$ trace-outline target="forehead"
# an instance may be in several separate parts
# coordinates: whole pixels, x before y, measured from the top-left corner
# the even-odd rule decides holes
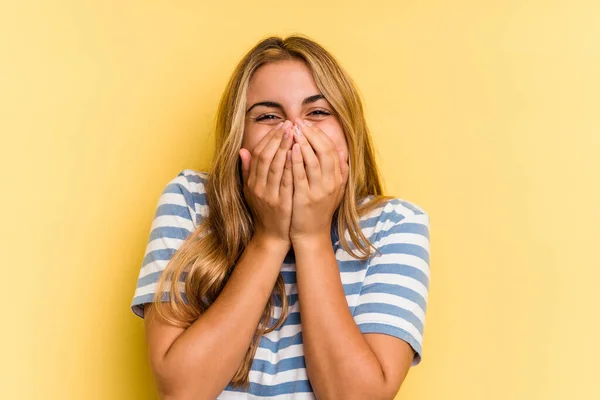
[[[247,98],[248,102],[255,101],[271,100],[283,96],[293,98],[300,97],[304,98],[308,96],[320,93],[317,87],[310,69],[302,60],[286,60],[265,64],[258,68],[254,73],[250,80],[247,93]]]

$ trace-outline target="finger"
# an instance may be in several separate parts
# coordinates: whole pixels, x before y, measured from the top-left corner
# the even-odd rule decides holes
[[[280,130],[284,123],[280,122],[277,126],[266,134],[259,142],[254,148],[251,153],[253,161],[255,162],[251,162],[250,167],[249,178],[249,182],[254,182],[256,177],[256,169],[258,165],[258,157],[264,148],[274,136],[276,132]]]
[[[291,201],[293,194],[293,183],[292,160],[292,150],[286,150],[286,159],[284,167],[283,175],[281,181],[280,190],[279,194],[280,198],[287,199]]]
[[[309,184],[305,170],[303,156],[299,144],[295,143],[292,147],[292,169],[293,177],[294,193],[307,193],[309,188]]]
[[[317,127],[313,126],[311,122],[296,117],[295,121],[297,125],[299,125],[301,131],[316,154],[321,166],[323,173],[328,174],[333,174],[335,167],[335,145],[328,135],[323,132],[322,130]]]
[[[270,167],[276,152],[280,145],[286,130],[291,126],[291,122],[287,121],[275,133],[260,153],[256,157],[257,164],[256,169],[256,185],[266,185]]]
[[[322,175],[321,166],[319,160],[313,150],[311,146],[304,135],[297,125],[294,128],[294,135],[296,143],[299,144],[300,149],[304,163],[306,166],[306,173],[308,177],[309,184],[314,185],[321,179]]]
[[[250,168],[251,156],[250,152],[246,149],[245,148],[241,148],[239,152],[241,160],[242,168],[242,173],[243,183],[247,185],[249,173]]]
[[[293,143],[293,136],[291,133],[291,128],[287,128],[282,139],[269,168],[266,185],[268,189],[275,198],[279,196],[281,182],[285,167],[286,161],[286,153],[290,150]]]

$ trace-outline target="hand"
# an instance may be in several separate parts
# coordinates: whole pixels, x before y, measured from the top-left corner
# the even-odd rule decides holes
[[[263,238],[274,239],[290,246],[291,244],[289,234],[291,222],[293,189],[293,180],[291,168],[291,147],[293,143],[292,125],[291,121],[285,121],[267,133],[263,139],[256,145],[252,152],[244,148],[240,149],[239,153],[242,161],[242,168],[244,196],[250,207],[255,221],[255,235]]]
[[[292,243],[316,236],[330,238],[330,232],[333,214],[339,205],[343,197],[348,177],[349,167],[340,150],[336,148],[334,142],[320,129],[307,121],[296,119],[294,129],[294,143],[292,147],[292,166],[294,187],[292,219],[290,231],[290,239]]]

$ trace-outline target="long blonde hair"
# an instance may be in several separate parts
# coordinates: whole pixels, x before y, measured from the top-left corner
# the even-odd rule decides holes
[[[222,96],[218,109],[215,128],[216,151],[205,189],[209,212],[194,232],[190,234],[175,253],[161,275],[153,302],[158,316],[171,325],[187,328],[216,300],[254,232],[253,218],[243,196],[239,154],[244,130],[247,88],[253,73],[264,64],[293,59],[304,61],[312,71],[317,86],[336,112],[348,143],[350,171],[344,196],[334,215],[332,227],[342,233],[339,237],[343,248],[356,259],[367,260],[377,250],[364,235],[359,224],[359,218],[391,197],[383,196],[381,182],[375,160],[374,151],[359,94],[352,80],[329,52],[306,36],[295,35],[285,38],[269,37],[261,41],[246,54],[236,67]],[[283,311],[275,325],[268,327],[274,306],[273,296],[269,299],[244,359],[231,381],[233,387],[248,387],[250,370],[261,336],[280,327],[288,317],[288,300],[283,277],[280,273],[272,292],[280,297]],[[185,272],[186,303],[183,299],[178,283]],[[166,303],[161,302],[166,285],[172,295]],[[353,249],[347,239],[345,232],[349,235]]]

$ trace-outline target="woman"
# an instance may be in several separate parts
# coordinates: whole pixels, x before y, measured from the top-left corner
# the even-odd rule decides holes
[[[184,169],[168,184],[160,197],[131,309],[145,320],[149,360],[162,399],[235,399],[260,398],[293,399],[393,399],[410,367],[421,362],[423,330],[429,283],[429,218],[422,208],[406,200],[382,195],[382,188],[359,95],[350,78],[326,50],[305,36],[271,37],[260,42],[240,61],[223,95],[217,115],[215,156],[210,173]]]

